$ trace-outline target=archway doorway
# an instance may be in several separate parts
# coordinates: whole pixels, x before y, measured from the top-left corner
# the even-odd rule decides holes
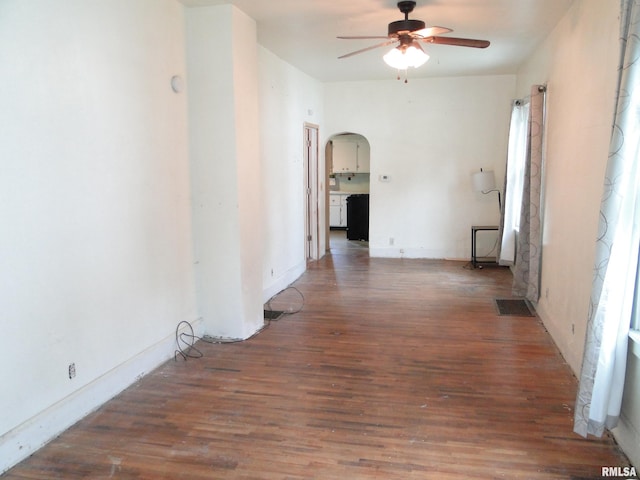
[[[327,200],[328,210],[327,246],[332,251],[359,248],[368,248],[369,232],[370,159],[370,145],[368,141],[363,135],[353,132],[343,132],[330,137],[325,146],[325,155],[327,172],[328,196]]]

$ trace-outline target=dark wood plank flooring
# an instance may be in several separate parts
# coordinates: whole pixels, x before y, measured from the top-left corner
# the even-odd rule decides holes
[[[585,440],[572,433],[576,380],[537,318],[497,316],[492,298],[510,296],[511,276],[507,269],[470,270],[462,262],[368,258],[366,248],[335,248],[332,254],[313,264],[295,286],[304,296],[304,310],[285,316],[248,341],[230,344],[197,343],[204,357],[166,363],[4,475],[2,479],[310,479],[555,479],[600,478],[601,467],[630,465],[611,438]]]

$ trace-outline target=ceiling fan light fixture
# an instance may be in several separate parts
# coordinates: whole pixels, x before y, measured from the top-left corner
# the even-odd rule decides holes
[[[429,59],[429,55],[424,52],[417,42],[413,42],[413,44],[406,46],[401,46],[391,49],[388,53],[383,56],[385,63],[393,68],[400,70],[405,70],[409,67],[417,68],[424,64]]]

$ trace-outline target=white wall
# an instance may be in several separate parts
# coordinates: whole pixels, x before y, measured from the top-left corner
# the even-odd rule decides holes
[[[260,240],[263,245],[263,296],[264,302],[295,280],[306,268],[304,245],[305,219],[303,147],[303,128],[305,122],[319,126],[321,135],[324,130],[323,113],[323,88],[322,84],[283,61],[265,48],[259,47],[260,134],[263,201],[262,211],[264,235]],[[320,181],[319,194],[324,196],[324,149],[321,143],[319,158]],[[324,228],[325,207],[323,202],[320,206],[321,232]],[[325,250],[325,238],[321,236],[320,252]]]
[[[262,218],[260,208],[262,195],[260,173],[256,26],[254,21],[231,5],[187,9],[187,48],[191,174],[193,186],[193,211],[196,277],[198,288],[198,304],[205,332],[213,336],[229,338],[247,338],[263,326],[262,293]]]
[[[0,369],[4,394],[0,398],[0,428],[0,471],[5,470],[172,355],[175,349],[175,328],[181,320],[190,321],[198,333],[245,338],[262,326],[262,302],[288,285],[305,270],[304,237],[302,142],[303,122],[322,124],[322,85],[256,45],[256,23],[231,5],[188,11],[172,0],[124,0],[70,1],[54,6],[49,1],[13,1],[0,2],[0,198],[3,234],[0,238],[0,314],[4,328],[0,343],[4,360]],[[184,77],[187,90],[175,94],[169,84],[174,74]],[[77,377],[67,378],[70,363],[76,364]]]
[[[172,0],[103,0],[93,1],[3,0],[0,4],[0,200],[0,315],[3,330],[0,337],[2,393],[0,400],[0,471],[32,452],[48,439],[173,354],[177,322],[196,320],[192,259],[185,94],[175,94],[170,87],[171,76],[185,73],[183,8]],[[69,380],[67,367],[75,361],[77,376]]]
[[[518,91],[521,96],[527,95],[531,84],[548,83],[547,115],[546,190],[541,295],[537,310],[571,368],[580,375],[592,281],[599,214],[614,111],[619,50],[619,2],[603,2],[599,0],[581,0],[575,2],[554,31],[522,67],[518,75]],[[639,360],[630,353],[627,383],[620,427],[614,430],[615,437],[635,465],[640,465],[640,412],[636,406],[640,404],[640,383],[637,375]]]
[[[596,0],[576,1],[554,31],[523,66],[518,74],[518,92],[520,96],[528,95],[531,85],[547,83],[547,122],[545,191],[543,257],[541,296],[537,309],[566,359],[576,374],[580,371],[583,351],[594,260],[599,210],[613,117],[617,73],[619,14],[619,2],[603,2]]]
[[[370,144],[371,173],[370,198],[370,252],[372,256],[470,259],[470,227],[476,224],[498,224],[499,212],[496,194],[483,195],[473,191],[470,175],[482,168],[495,171],[497,183],[503,179],[511,100],[515,97],[515,75],[473,77],[412,79],[406,84],[396,80],[382,81],[330,83],[326,85],[325,128],[324,144],[331,135],[347,131],[356,132],[366,137]],[[381,182],[377,179],[383,174],[390,176],[390,183]]]

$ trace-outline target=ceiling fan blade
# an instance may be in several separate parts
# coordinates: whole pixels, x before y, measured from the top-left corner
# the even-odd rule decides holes
[[[352,52],[338,57],[340,59],[345,58],[374,49],[392,44],[397,42],[397,40],[395,39],[391,39],[381,43]]]
[[[412,36],[415,35],[422,37],[430,37],[443,34],[449,33],[454,30],[444,27],[436,26],[430,26],[432,27],[427,27],[423,29],[411,32]]]
[[[386,36],[339,36],[335,38],[342,39],[386,39],[390,37]]]
[[[459,46],[478,48],[487,48],[490,44],[490,42],[486,40],[468,39],[463,38],[431,36],[431,37],[422,38],[417,40],[428,43],[437,44]]]

